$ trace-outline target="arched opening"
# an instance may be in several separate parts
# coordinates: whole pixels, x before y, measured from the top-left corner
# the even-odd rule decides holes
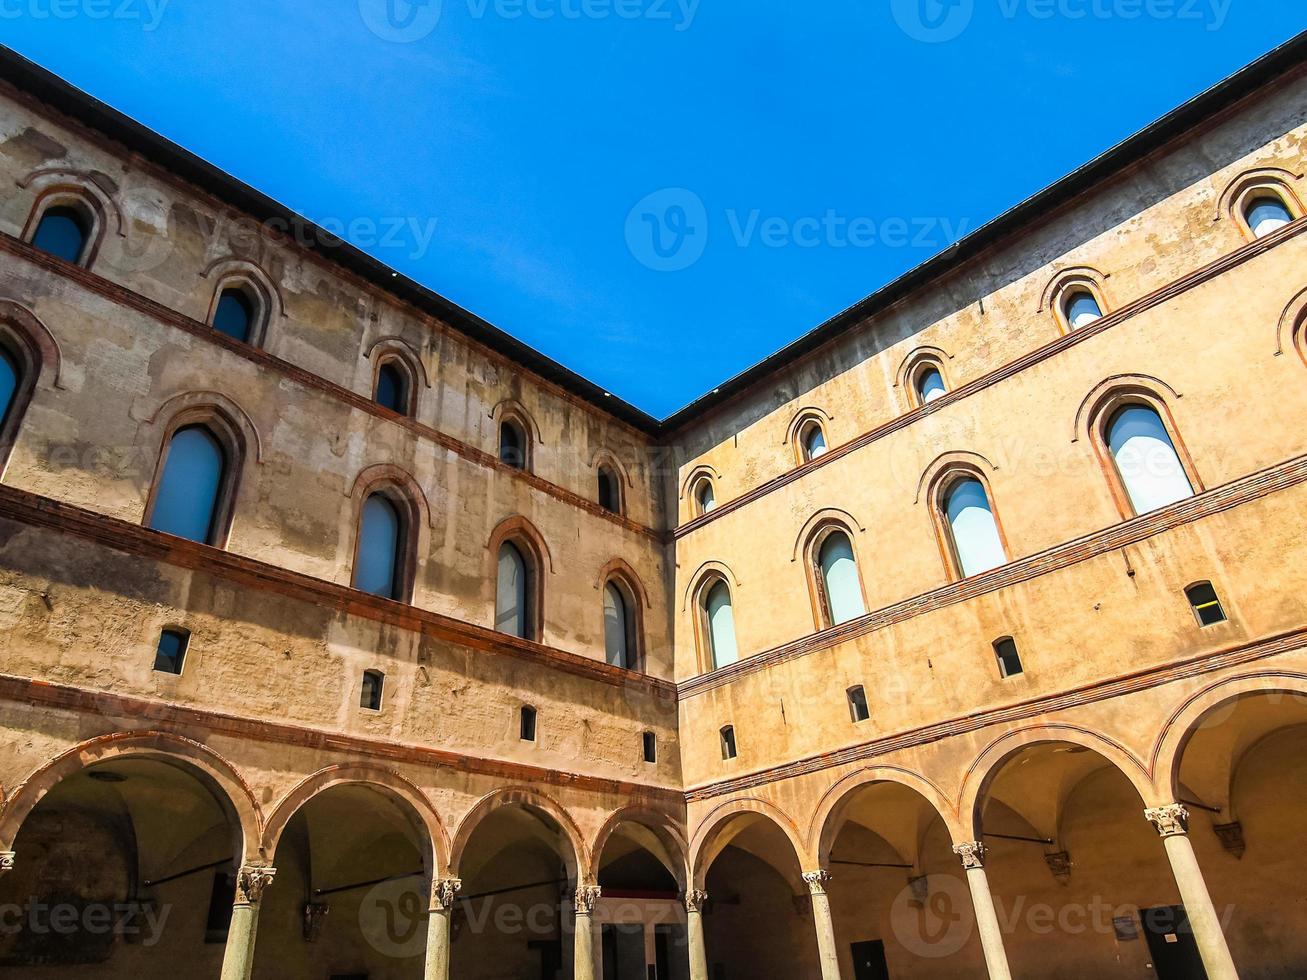
[[[457,871],[463,885],[452,917],[452,976],[478,980],[502,977],[571,977],[574,946],[574,895],[578,884],[575,848],[556,816],[545,808],[527,803],[502,801],[479,816],[457,858]]]
[[[603,894],[593,913],[601,945],[603,980],[645,980],[652,975],[670,980],[688,980],[689,972],[683,907],[681,900],[684,859],[681,851],[665,839],[665,835],[636,821],[623,821],[614,827],[596,857],[597,878]]]
[[[22,379],[21,369],[17,360],[4,347],[0,345],[0,431],[4,430],[10,419],[10,412],[14,409]]]
[[[808,462],[825,455],[828,451],[827,439],[821,422],[815,418],[808,420],[801,425],[798,432],[798,441],[800,462]]]
[[[739,658],[731,593],[729,586],[723,578],[715,577],[701,589],[700,612],[700,634],[703,639],[708,669],[717,669],[737,662]]]
[[[824,626],[836,626],[866,614],[866,606],[859,572],[850,537],[842,528],[830,528],[816,540],[813,552],[816,575],[824,617]]]
[[[832,876],[827,887],[844,976],[914,978],[985,975],[985,963],[962,865],[952,850],[953,839],[937,808],[915,789],[896,781],[866,782],[847,792],[832,808],[821,831],[821,860]]]
[[[1128,975],[1203,976],[1203,972],[1168,972],[1172,958],[1199,964],[1196,943],[1183,915],[1182,901],[1159,834],[1144,816],[1145,802],[1132,780],[1105,756],[1086,746],[1063,741],[1044,741],[1011,753],[991,776],[977,806],[979,836],[986,848],[984,862],[1013,976],[1076,977]]]
[[[703,924],[709,976],[746,977],[755,980],[789,980],[817,976],[818,953],[810,897],[795,850],[786,834],[771,819],[759,813],[745,812],[729,817],[702,849],[699,870],[708,899],[703,908]]]
[[[377,491],[368,496],[363,505],[359,520],[353,576],[353,587],[370,594],[405,602],[409,596],[406,570],[411,534],[409,515],[387,492]]]
[[[601,464],[597,471],[597,498],[600,506],[611,513],[618,514],[623,513],[621,486],[618,476],[611,467]]]
[[[606,662],[612,665],[630,669],[641,669],[641,660],[635,599],[630,589],[618,579],[614,578],[606,583],[603,590],[603,607]]]
[[[211,324],[214,330],[242,343],[253,343],[256,338],[258,320],[261,315],[262,305],[247,287],[237,285],[221,288],[214,307]]]
[[[1193,722],[1183,744],[1176,769],[1175,794],[1190,811],[1189,835],[1235,962],[1243,977],[1307,975],[1307,936],[1293,907],[1283,897],[1298,894],[1307,870],[1307,694],[1263,688],[1218,702]]]
[[[30,243],[37,248],[66,262],[79,265],[87,262],[95,220],[93,214],[87,206],[81,202],[60,200],[45,208],[37,222]]]
[[[1118,476],[1135,514],[1143,514],[1189,497],[1194,493],[1193,486],[1165,424],[1160,415],[1151,405],[1130,403],[1119,407],[1109,418],[1105,427],[1105,439]]]
[[[941,369],[935,362],[927,360],[915,370],[913,378],[913,387],[918,405],[923,406],[930,403],[946,394],[947,390]]]
[[[0,877],[0,906],[22,912],[8,917],[0,939],[0,961],[17,976],[38,980],[73,977],[120,977],[166,975],[185,962],[189,976],[217,976],[220,972],[244,838],[231,804],[212,781],[185,762],[149,755],[120,755],[72,773],[55,784],[26,816],[15,838],[16,866]]]
[[[1254,237],[1260,239],[1289,224],[1294,220],[1293,213],[1280,195],[1269,189],[1259,189],[1252,194],[1244,207],[1244,217]]]
[[[421,975],[426,949],[430,881],[435,861],[423,820],[411,804],[387,788],[363,782],[340,782],[312,795],[290,816],[275,845],[276,880],[264,893],[260,910],[253,976],[257,980],[280,980],[287,977],[373,976],[390,977]]]
[[[374,401],[380,406],[398,414],[408,416],[412,414],[412,394],[414,390],[410,373],[399,359],[393,357],[383,361],[377,369],[374,390]]]
[[[1063,299],[1063,312],[1069,329],[1076,330],[1090,325],[1103,317],[1103,312],[1097,297],[1088,289],[1081,288],[1069,291]]]
[[[529,443],[525,428],[515,419],[508,418],[501,422],[499,432],[499,459],[505,464],[515,469],[524,470],[529,469]]]
[[[504,541],[498,551],[495,611],[495,629],[509,635],[525,639],[536,639],[535,579],[537,572],[526,551],[513,541]]]
[[[1008,560],[988,493],[983,483],[974,476],[961,476],[946,486],[942,501],[946,527],[957,571],[962,578],[982,573],[1005,564]]]
[[[715,492],[711,478],[705,476],[698,479],[694,484],[693,497],[695,501],[697,515],[705,515],[716,509],[716,503]]]
[[[211,428],[201,423],[182,426],[173,433],[165,450],[164,460],[154,492],[147,524],[150,528],[201,543],[219,545],[231,510],[230,464],[227,451]]]

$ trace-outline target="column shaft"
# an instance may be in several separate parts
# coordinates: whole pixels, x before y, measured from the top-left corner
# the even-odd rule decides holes
[[[687,913],[687,934],[690,980],[708,980],[708,966],[702,914],[703,906],[708,897],[705,892],[691,889],[685,896],[685,902]]]
[[[1011,980],[1011,974],[1004,945],[1000,926],[984,867],[985,847],[982,841],[972,841],[953,845],[953,851],[959,857],[964,867],[973,904],[973,910],[990,980]]]
[[[825,887],[830,877],[829,873],[824,870],[804,873],[803,877],[809,888],[814,925],[817,937],[821,975],[824,980],[841,980],[841,974],[837,944],[829,900]]]
[[[245,866],[238,871],[233,912],[226,943],[220,980],[250,980],[252,972],[260,904],[263,891],[272,881],[276,873],[276,868],[261,866]]]
[[[574,965],[573,971],[574,980],[595,980],[596,976],[595,970],[593,924],[593,912],[602,890],[594,885],[579,887],[576,894],[575,910]]]

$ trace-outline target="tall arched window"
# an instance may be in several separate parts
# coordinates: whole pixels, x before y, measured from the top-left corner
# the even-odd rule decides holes
[[[526,470],[528,461],[528,445],[526,433],[522,426],[516,420],[506,419],[500,424],[499,455],[501,461],[514,468]]]
[[[828,624],[833,626],[849,621],[865,614],[866,610],[859,576],[851,541],[843,530],[835,530],[828,533],[818,548],[817,565]]]
[[[712,512],[716,507],[715,493],[711,480],[707,477],[703,477],[695,483],[694,494],[698,514],[702,515]]]
[[[703,609],[709,657],[713,669],[725,667],[739,660],[730,588],[724,580],[718,579],[704,592]]]
[[[813,460],[825,455],[829,451],[824,431],[820,423],[814,419],[804,424],[800,432],[800,445],[802,461],[805,462]]]
[[[1102,318],[1103,314],[1099,301],[1093,293],[1085,289],[1076,289],[1067,295],[1064,301],[1063,309],[1069,329],[1075,330],[1083,328]]]
[[[32,244],[37,248],[70,263],[79,264],[85,260],[93,224],[84,209],[75,205],[57,204],[48,208],[42,213],[32,238]]]
[[[611,513],[620,514],[622,510],[620,484],[616,473],[609,467],[601,464],[597,472],[597,495],[600,506]]]
[[[4,429],[17,398],[21,376],[19,364],[4,348],[0,346],[0,432]]]
[[[215,544],[218,536],[223,495],[227,476],[228,460],[220,442],[207,426],[197,424],[178,429],[171,438],[153,502],[149,525],[153,529],[207,544]]]
[[[531,607],[533,590],[531,581],[532,569],[519,547],[511,542],[504,542],[499,549],[496,591],[495,630],[524,639],[534,639],[533,612]]]
[[[393,358],[382,363],[377,371],[374,400],[377,404],[394,412],[405,415],[410,414],[410,387],[407,373]]]
[[[963,477],[952,484],[946,492],[944,503],[945,514],[959,571],[964,578],[1004,565],[1007,559],[992,508],[984,486],[979,480],[973,477]]]
[[[948,392],[940,369],[932,363],[926,363],[916,372],[915,381],[915,389],[918,401],[920,405],[928,404],[941,397]]]
[[[1255,195],[1245,207],[1245,218],[1255,238],[1262,238],[1291,223],[1295,219],[1282,198],[1270,192]]]
[[[404,566],[407,531],[405,519],[399,507],[383,493],[377,492],[370,495],[364,503],[360,517],[353,580],[354,588],[381,597],[402,601],[404,588]]]
[[[1194,495],[1193,487],[1165,425],[1157,411],[1147,405],[1131,404],[1118,409],[1111,417],[1106,428],[1107,443],[1120,478],[1136,514],[1143,514]]]
[[[214,309],[212,326],[216,331],[243,343],[250,343],[253,336],[257,307],[245,290],[238,287],[230,287],[222,290]]]
[[[615,582],[609,581],[604,588],[604,626],[606,661],[611,665],[634,669],[636,656],[633,612],[627,598]]]

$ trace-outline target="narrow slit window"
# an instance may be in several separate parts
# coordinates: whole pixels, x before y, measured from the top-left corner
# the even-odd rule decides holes
[[[642,735],[642,749],[644,762],[651,764],[655,763],[657,758],[656,737],[653,732],[644,732]]]
[[[720,731],[720,735],[722,754],[723,760],[734,760],[737,756],[737,749],[735,733],[733,726],[724,726]]]
[[[1023,673],[1023,667],[1015,641],[1011,638],[1007,637],[994,642],[994,648],[1001,677],[1006,678],[1012,677]]]
[[[157,647],[153,669],[158,672],[178,675],[182,673],[185,657],[189,643],[189,632],[179,629],[166,629],[161,632]]]
[[[1186,594],[1200,626],[1206,627],[1227,621],[1227,617],[1219,597],[1211,583],[1203,582],[1190,587],[1186,590]]]
[[[520,741],[535,742],[537,733],[537,711],[533,706],[523,705],[520,711]]]
[[[368,710],[379,711],[381,707],[384,682],[384,676],[381,672],[369,670],[364,672],[363,677],[360,700],[360,707]]]
[[[855,724],[869,720],[870,715],[869,706],[864,687],[860,685],[849,688],[847,694],[851,718]]]

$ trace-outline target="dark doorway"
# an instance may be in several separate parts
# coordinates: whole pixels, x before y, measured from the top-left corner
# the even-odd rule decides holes
[[[855,980],[889,980],[890,976],[886,960],[883,941],[875,940],[856,943],[851,945]]]
[[[602,926],[603,974],[604,980],[647,980],[645,957],[645,938],[643,926],[639,923],[618,925],[606,924]]]
[[[1158,980],[1207,980],[1207,976],[1183,906],[1167,906],[1141,910],[1140,914]]]

